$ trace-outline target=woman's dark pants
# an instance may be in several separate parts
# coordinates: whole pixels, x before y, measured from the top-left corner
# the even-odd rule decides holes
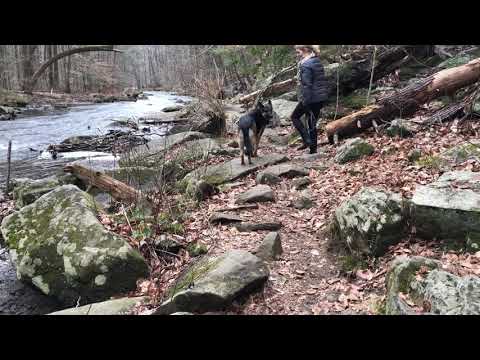
[[[306,107],[300,102],[296,107],[291,116],[292,121],[294,126],[300,134],[304,144],[307,146],[309,146],[311,151],[317,151],[317,122],[324,103],[316,103],[310,104]],[[301,118],[305,113],[307,116],[308,125],[309,129],[305,129],[305,127],[301,120]]]

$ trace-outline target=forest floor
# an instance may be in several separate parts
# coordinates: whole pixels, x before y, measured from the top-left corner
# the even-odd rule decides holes
[[[298,210],[288,205],[300,193],[292,188],[292,179],[283,179],[281,183],[271,185],[277,200],[271,203],[259,203],[258,209],[241,210],[238,215],[247,221],[262,222],[280,222],[284,225],[280,231],[283,253],[278,261],[269,262],[270,277],[263,291],[238,302],[221,314],[381,314],[385,297],[385,279],[389,262],[397,255],[424,256],[440,260],[445,269],[459,275],[473,274],[480,275],[480,252],[474,255],[445,250],[433,242],[429,243],[416,238],[414,233],[392,248],[383,256],[376,259],[358,261],[346,253],[343,246],[336,246],[329,237],[328,226],[333,213],[340,203],[356,193],[363,187],[372,186],[378,187],[411,197],[417,184],[425,185],[437,179],[441,173],[439,169],[415,165],[408,160],[408,153],[414,149],[420,150],[424,156],[438,153],[477,136],[478,125],[468,128],[458,128],[455,122],[432,126],[417,133],[410,139],[393,138],[371,131],[360,135],[376,148],[374,154],[343,166],[330,162],[335,154],[335,145],[324,145],[318,149],[326,156],[307,164],[321,166],[329,162],[325,171],[311,169],[309,176],[313,183],[308,186],[315,204],[312,209]],[[217,209],[233,206],[237,195],[255,186],[255,174],[251,174],[227,191],[223,191],[203,202],[189,214],[182,239],[187,243],[198,242],[207,245],[210,255],[220,254],[230,249],[241,249],[254,252],[268,232],[240,232],[232,225],[211,225],[208,220],[211,214]],[[171,267],[152,272],[152,278],[141,283],[135,295],[153,295],[158,299],[192,261],[186,252],[181,252]],[[282,153],[291,160],[305,152],[289,147],[278,147],[270,143],[265,135],[260,146],[259,157],[271,153]],[[480,171],[479,164],[474,161],[467,161],[454,168]],[[291,129],[279,127],[268,131],[272,134],[290,135]],[[215,164],[230,159],[214,158]]]

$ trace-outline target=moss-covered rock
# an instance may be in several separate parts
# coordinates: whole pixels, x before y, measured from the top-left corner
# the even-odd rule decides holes
[[[411,303],[422,309],[424,314],[449,315],[480,315],[480,278],[476,276],[459,277],[450,273],[440,270],[440,263],[434,260],[420,257],[400,257],[395,259],[387,276],[386,315],[405,315],[415,313],[410,305],[400,297],[400,293],[409,298]]]
[[[422,266],[430,270],[438,268],[441,265],[436,261],[422,257],[410,257],[402,256],[396,258],[390,265],[389,273],[387,273],[386,280],[387,293],[385,311],[387,315],[405,315],[414,313],[409,307],[399,296],[400,293],[407,294],[409,295],[412,291],[411,285],[415,278],[416,272],[419,271]]]
[[[391,124],[386,130],[387,135],[391,137],[411,137],[414,133],[413,129],[408,122],[402,119],[396,119],[391,122]]]
[[[268,269],[261,259],[243,250],[231,250],[221,256],[205,258],[191,267],[169,291],[169,299],[158,309],[157,314],[171,314],[177,312],[190,312],[201,313],[209,311],[221,310],[229,305],[236,299],[260,288],[267,281],[269,274]]]
[[[370,188],[364,188],[354,196],[348,199],[336,209],[331,227],[333,237],[337,240],[345,244],[354,254],[360,254],[378,256],[382,255],[390,245],[394,245],[403,239],[407,233],[407,222],[406,205],[400,195],[388,192],[382,189]]]
[[[477,252],[480,248],[480,177],[478,173],[463,171],[446,172],[435,182],[426,186],[417,186],[411,202],[411,213],[412,221],[416,228],[418,235],[426,239],[436,239],[457,244],[462,247],[466,247]]]
[[[336,163],[343,164],[360,159],[362,157],[372,155],[374,151],[374,147],[364,140],[360,138],[347,139],[344,144],[338,148],[334,160]]]
[[[216,186],[231,182],[246,176],[254,172],[263,167],[280,163],[289,160],[286,156],[278,154],[272,154],[256,158],[253,164],[249,165],[241,165],[240,159],[238,158],[220,164],[209,166],[205,168],[198,169],[186,175],[182,182],[187,190],[191,188],[191,193],[196,193],[196,189],[199,182],[203,182],[212,186]]]
[[[148,276],[148,267],[143,257],[122,238],[106,230],[97,218],[96,207],[92,197],[73,185],[64,185],[40,197],[36,202],[5,218],[1,225],[1,231],[16,267],[18,279],[32,283],[47,295],[55,297],[68,306],[75,304],[79,298],[81,303],[105,300],[112,296],[135,289],[137,279]]]
[[[43,195],[55,189],[56,188],[65,184],[79,184],[79,181],[74,177],[70,175],[57,177],[55,176],[37,180],[26,178],[22,178],[14,179],[11,184],[11,188],[13,188],[13,196],[17,209],[19,209],[34,202]]]
[[[189,256],[193,257],[197,257],[206,254],[208,251],[208,247],[207,249],[206,245],[195,242],[196,243],[192,243],[187,246],[187,250],[189,254]]]

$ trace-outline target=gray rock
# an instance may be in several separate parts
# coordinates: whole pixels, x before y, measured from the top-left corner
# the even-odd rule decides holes
[[[162,109],[162,112],[168,113],[169,112],[175,112],[179,111],[183,109],[183,106],[178,105],[176,106],[172,106],[166,107]]]
[[[359,159],[362,157],[367,156],[373,154],[374,150],[373,146],[372,146],[364,140],[360,138],[347,139],[344,144],[337,149],[337,153],[334,159],[335,163],[343,164]]]
[[[198,243],[196,242],[197,243],[192,243],[187,246],[187,250],[189,254],[189,256],[194,257],[195,257],[206,254],[208,252],[208,248],[203,244]]]
[[[78,307],[55,312],[48,314],[49,315],[79,315],[83,316],[88,315],[128,315],[133,308],[138,305],[144,302],[149,298],[146,297],[139,297],[135,298],[124,298],[112,300],[96,303],[86,305]]]
[[[371,188],[363,188],[363,189],[354,196],[348,199],[339,206],[335,211],[334,219],[332,224],[333,236],[338,240],[346,244],[354,254],[358,252],[364,254],[377,256],[382,255],[390,245],[394,245],[403,239],[407,233],[407,219],[404,201],[400,195],[388,192],[381,189]]]
[[[161,315],[179,312],[190,312],[201,313],[220,310],[228,306],[236,299],[258,289],[267,281],[269,274],[268,269],[261,259],[243,250],[231,250],[221,256],[205,258],[191,267],[179,280],[175,286],[168,291],[169,299],[161,305],[156,314]]]
[[[282,99],[273,99],[272,102],[273,109],[278,115],[280,119],[282,126],[291,126],[291,122],[290,118],[294,110],[297,105],[297,101],[290,101]]]
[[[454,171],[445,173],[435,182],[426,186],[417,186],[411,202],[411,216],[418,235],[426,239],[436,239],[454,243],[474,251],[480,250],[480,174],[466,171]]]
[[[234,225],[239,232],[267,231],[277,231],[281,229],[282,225],[282,224],[278,222],[266,223],[259,223],[243,222],[239,224]]]
[[[280,235],[278,232],[270,232],[264,239],[259,247],[256,252],[256,256],[264,260],[274,260],[278,259],[283,252]]]
[[[217,187],[207,182],[202,180],[193,179],[187,183],[186,192],[187,196],[198,201],[203,201],[217,193],[219,191]]]
[[[239,195],[235,201],[236,204],[242,204],[256,202],[271,202],[275,201],[274,191],[267,185],[258,185],[253,188]]]
[[[223,224],[227,224],[235,222],[242,222],[243,220],[242,218],[234,214],[222,212],[215,212],[210,216],[209,221],[212,224],[219,224],[217,223]]]
[[[280,182],[281,182],[281,178],[278,176],[271,173],[261,172],[259,172],[256,177],[256,183],[259,184],[276,184]]]
[[[409,152],[408,156],[408,160],[413,163],[420,159],[422,157],[422,153],[421,150],[417,149],[413,149],[413,150]]]
[[[297,92],[296,91],[293,91],[286,93],[278,97],[278,99],[290,101],[295,102],[299,101],[298,100]]]
[[[278,177],[284,177],[292,179],[292,178],[299,177],[308,176],[310,171],[304,167],[293,164],[280,164],[278,165],[270,166],[265,169],[258,174],[258,177],[265,176],[268,174]]]
[[[206,169],[199,169],[186,175],[184,180],[188,183],[195,179],[200,179],[212,185],[220,185],[229,182],[231,182],[244,177],[254,172],[263,167],[284,162],[288,160],[287,156],[276,154],[269,155],[266,155],[255,159],[253,165],[241,165],[239,157],[227,162],[207,167]]]
[[[187,312],[178,312],[174,313],[169,315],[194,315],[193,313]]]
[[[185,246],[184,245],[173,239],[169,238],[168,239],[166,235],[161,235],[160,237],[155,239],[154,243],[156,250],[158,250],[176,254],[181,249]]]
[[[174,146],[190,141],[207,138],[208,136],[203,133],[191,131],[188,131],[153,140],[147,144],[138,146],[134,148],[127,154],[122,155],[120,161],[133,161],[138,160],[139,164],[136,165],[141,165],[141,161],[147,157],[151,157],[159,154],[166,150],[170,149]]]
[[[82,302],[102,301],[119,294],[136,289],[136,280],[148,276],[148,267],[142,255],[128,244],[126,240],[106,230],[97,218],[96,206],[91,196],[72,185],[64,185],[42,196],[35,202],[4,218],[0,228],[16,268],[18,279],[31,283],[47,295],[55,297],[68,306],[75,304],[80,296]]]
[[[410,124],[406,121],[402,119],[396,119],[391,122],[391,124],[386,130],[387,135],[391,137],[411,137],[414,133],[414,131]]]
[[[312,199],[312,195],[308,190],[304,190],[296,199],[291,202],[291,206],[299,210],[304,209],[308,209],[314,207],[315,205],[314,201]]]
[[[424,310],[423,314],[454,315],[480,315],[480,278],[473,276],[460,277],[441,270],[439,262],[427,258],[417,257],[410,258],[404,257],[399,257],[392,263],[391,268],[387,276],[387,288],[386,313],[390,315],[402,315],[414,313],[409,304],[402,300],[399,295],[401,293],[406,294],[415,305],[423,308],[425,303],[429,304],[428,308]],[[421,267],[425,267],[425,272],[417,278],[416,274]]]
[[[75,184],[79,182],[76,178],[67,175],[59,177],[54,176],[42,179],[36,180],[25,178],[14,179],[12,182],[13,192],[13,197],[17,209],[19,209],[34,202],[43,195],[65,184]]]
[[[309,177],[307,176],[305,177],[303,177],[292,180],[292,187],[296,190],[300,190],[306,187],[312,183]]]

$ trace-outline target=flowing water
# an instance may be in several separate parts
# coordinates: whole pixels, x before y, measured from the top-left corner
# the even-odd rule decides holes
[[[38,116],[29,116],[21,117],[11,121],[0,121],[0,189],[4,184],[8,141],[12,139],[12,177],[22,177],[41,178],[52,174],[65,164],[75,158],[81,158],[110,155],[96,152],[80,152],[59,154],[58,160],[52,160],[48,154],[43,151],[51,144],[57,144],[69,137],[81,135],[98,135],[107,133],[113,120],[126,117],[135,119],[154,113],[159,113],[165,107],[175,105],[177,99],[188,100],[188,98],[176,96],[165,92],[144,92],[149,98],[132,102],[124,102],[76,106],[61,112],[57,112]],[[44,314],[61,308],[53,300],[43,295],[36,289],[17,280],[15,270],[8,256],[7,250],[0,245],[0,314]],[[162,128],[157,128],[155,133],[162,133]]]

